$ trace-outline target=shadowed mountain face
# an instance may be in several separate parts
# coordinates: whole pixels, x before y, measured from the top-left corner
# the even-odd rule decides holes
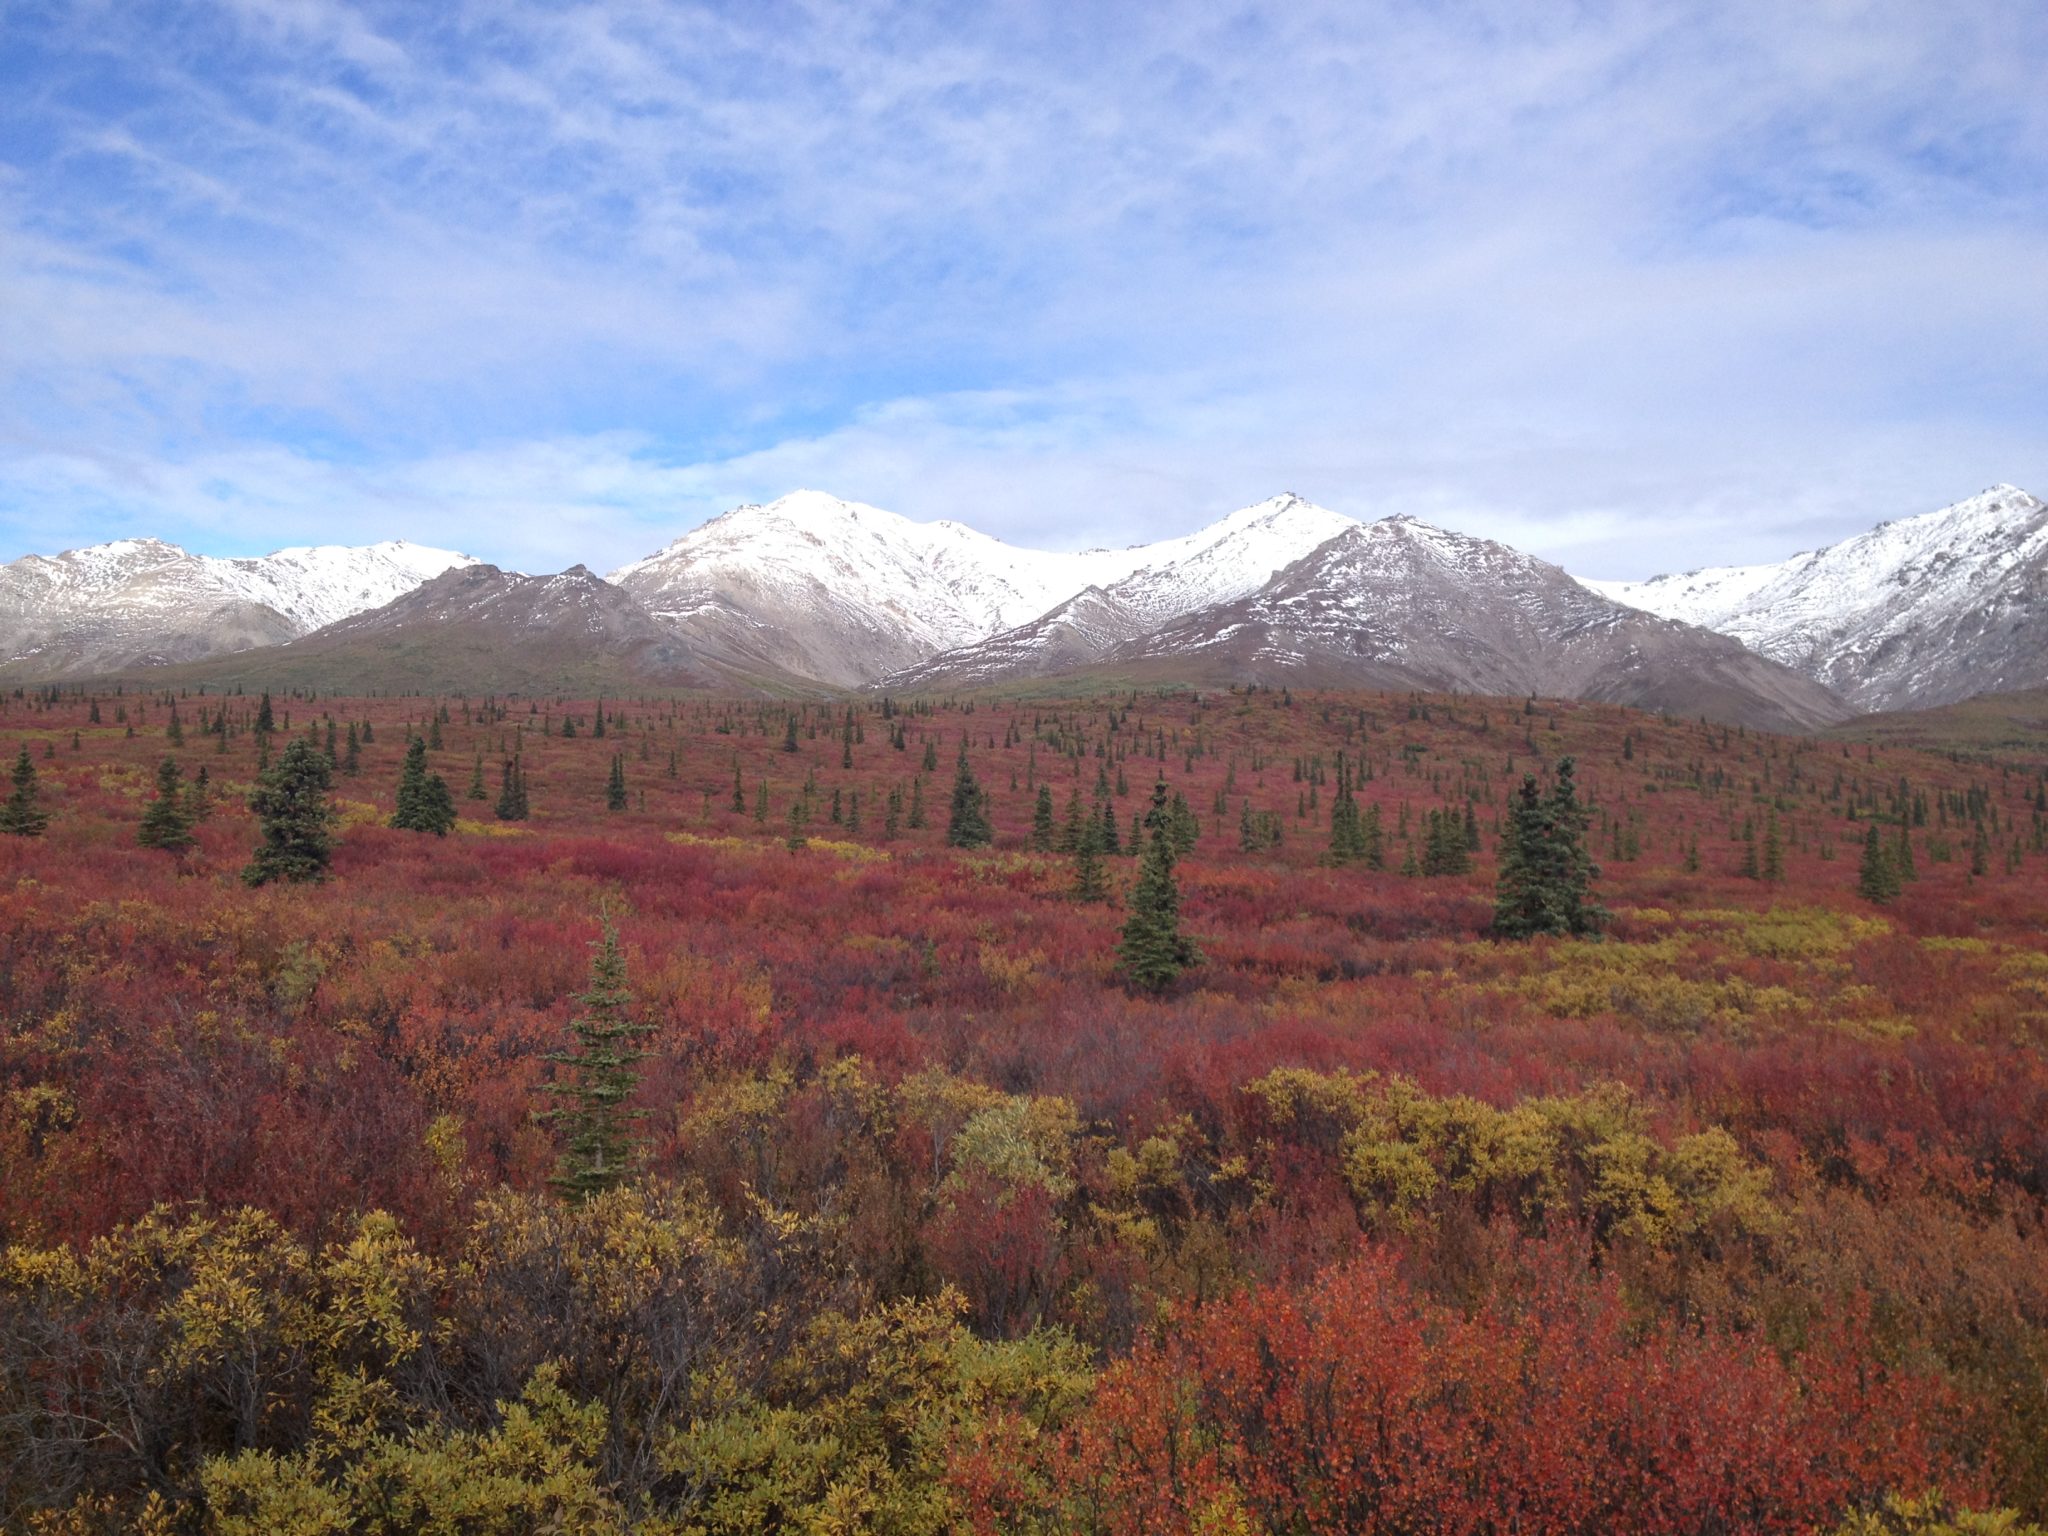
[[[553,576],[524,576],[477,564],[446,572],[381,608],[343,620],[289,644],[161,673],[165,680],[220,681],[273,687],[294,685],[440,692],[485,691],[536,693],[630,686],[707,687],[731,680],[698,666],[682,642],[625,592],[580,566]]]
[[[1581,697],[1783,730],[1806,730],[1838,721],[1850,712],[1827,689],[1723,636],[1634,610],[1584,588],[1562,570],[1496,543],[1444,532],[1411,519],[1395,518],[1346,530],[1283,570],[1250,596],[1198,610],[1106,647],[1084,670],[1134,678]],[[1085,612],[1048,619],[889,680],[891,685],[962,686],[1062,671],[1061,660],[1092,645]],[[1112,630],[1125,615],[1113,610],[1102,627]]]

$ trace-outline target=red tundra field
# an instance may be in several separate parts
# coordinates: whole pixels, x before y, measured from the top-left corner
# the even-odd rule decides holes
[[[0,746],[26,750],[42,832],[0,839],[0,1523],[36,1531],[1990,1532],[2048,1519],[2048,791],[2038,750],[1775,737],[1599,706],[1469,698],[1241,693],[933,703],[293,697],[208,696],[56,692],[7,697]],[[1502,835],[1525,774],[1546,794],[1572,758],[1605,922],[1581,938],[1494,931]],[[249,885],[258,765],[332,758],[333,852],[324,880]],[[1163,976],[1119,954],[1144,874],[1164,872],[1195,955],[1147,938]],[[410,738],[453,798],[447,834],[391,828]],[[202,809],[187,849],[139,845],[166,755],[179,764],[170,825]]]

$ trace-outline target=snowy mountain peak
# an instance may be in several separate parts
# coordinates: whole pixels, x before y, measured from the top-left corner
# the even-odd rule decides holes
[[[198,657],[263,644],[282,643],[361,611],[382,606],[450,567],[473,563],[469,556],[396,540],[364,547],[326,546],[281,549],[265,556],[224,558],[197,555],[157,538],[130,538],[49,556],[29,555],[0,568],[0,664],[23,663],[53,676]]]
[[[1863,534],[1768,565],[1711,568],[1637,581],[1585,581],[1585,585],[1619,602],[1730,634],[1762,653],[1827,682],[1850,701],[1868,709],[1949,702],[1979,691],[2037,686],[2048,680],[2048,638],[2037,617],[2048,596],[2048,505],[2015,485],[2000,484],[1939,510],[1878,524]]]

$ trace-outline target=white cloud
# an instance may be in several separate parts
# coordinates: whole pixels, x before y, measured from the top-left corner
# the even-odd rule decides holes
[[[2016,0],[1945,9],[1889,3],[1403,7],[996,7],[461,4],[237,3],[225,8],[60,7],[26,25],[37,88],[0,107],[0,235],[0,529],[14,550],[138,529],[232,541],[429,536],[523,565],[624,559],[730,503],[810,482],[922,516],[957,515],[1018,540],[1071,544],[1152,536],[1288,486],[1355,513],[1411,509],[1622,575],[1710,558],[1768,556],[2010,479],[2048,486],[2048,299],[2036,275],[2048,208],[2048,12]]]

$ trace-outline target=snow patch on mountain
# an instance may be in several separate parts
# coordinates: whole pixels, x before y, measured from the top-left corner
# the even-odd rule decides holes
[[[1036,622],[1092,587],[1134,616],[1115,639],[1182,611],[1254,590],[1269,574],[1351,522],[1289,494],[1240,510],[1190,535],[1120,550],[1044,551],[1010,545],[952,520],[925,523],[814,491],[798,491],[769,504],[738,507],[610,576],[706,652],[844,685],[866,684]]]
[[[1583,581],[1591,589],[1636,608],[1720,631],[1827,684],[1863,709],[1941,704],[1982,691],[2040,686],[2048,681],[2048,505],[2013,485],[2002,484],[1939,511],[1880,524],[1867,533],[1772,564],[1706,569],[1636,581]]]
[[[195,554],[160,539],[122,539],[50,556],[32,554],[0,567],[0,663],[31,663],[53,675],[196,657],[290,640],[354,614],[385,605],[445,570],[474,563],[467,555],[396,540],[362,547],[331,546],[287,548],[262,557],[222,558]]]

